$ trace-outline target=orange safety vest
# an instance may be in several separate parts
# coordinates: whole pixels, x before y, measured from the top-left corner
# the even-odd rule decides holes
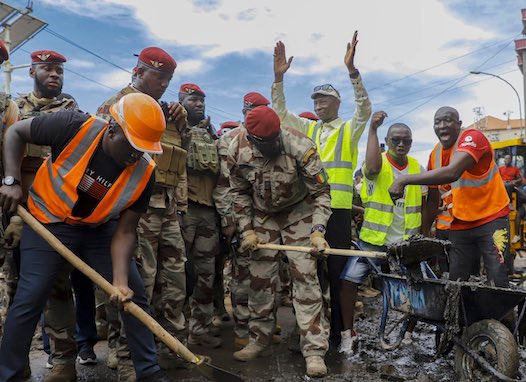
[[[436,219],[436,228],[439,230],[449,230],[453,218],[450,213],[448,209],[438,212]],[[430,171],[442,167],[442,160],[443,146],[439,142],[434,148],[430,155]],[[452,203],[452,198],[451,185],[449,184],[438,186],[438,190],[441,197],[443,206],[447,207],[448,205]],[[456,145],[455,145],[451,153],[451,154],[455,151]]]
[[[131,166],[126,167],[90,215],[83,218],[70,215],[78,199],[77,188],[94,153],[108,125],[107,121],[92,115],[80,128],[77,133],[52,163],[51,157],[47,157],[37,172],[35,179],[29,191],[28,204],[29,211],[38,220],[43,223],[66,222],[72,224],[99,225],[119,217],[120,213],[134,203],[139,197],[147,185],[155,167],[155,162],[145,153],[138,162]]]
[[[447,207],[453,218],[468,222],[478,221],[493,215],[505,208],[510,203],[508,195],[494,159],[493,150],[491,154],[490,166],[486,172],[480,175],[474,175],[465,170],[459,179],[451,183],[452,201]],[[458,141],[454,146],[453,151],[457,150]]]

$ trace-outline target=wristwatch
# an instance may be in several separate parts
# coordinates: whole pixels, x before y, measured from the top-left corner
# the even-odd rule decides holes
[[[2,179],[2,184],[7,186],[20,185],[21,183],[20,181],[16,179],[12,176],[7,176]]]
[[[325,234],[326,230],[325,226],[320,224],[315,224],[311,229],[311,233],[316,232],[314,231],[322,232],[320,233]]]

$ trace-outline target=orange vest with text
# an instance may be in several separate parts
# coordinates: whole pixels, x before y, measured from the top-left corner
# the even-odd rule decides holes
[[[70,215],[78,199],[77,188],[95,151],[99,144],[107,127],[107,121],[96,117],[92,115],[80,128],[53,163],[49,155],[45,160],[37,172],[33,183],[29,191],[28,204],[29,210],[34,217],[42,223],[50,223],[65,222],[71,224],[98,225],[119,217],[120,213],[134,203],[139,197],[147,185],[155,167],[155,162],[145,153],[136,164],[125,168],[90,215],[82,218]]]

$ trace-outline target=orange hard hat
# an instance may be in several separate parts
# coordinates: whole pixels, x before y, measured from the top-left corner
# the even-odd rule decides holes
[[[143,93],[132,93],[124,96],[116,103],[111,106],[110,112],[113,117],[121,127],[130,144],[137,150],[155,154],[159,154],[163,152],[160,139],[166,128],[166,123],[164,114],[158,102],[151,97]]]

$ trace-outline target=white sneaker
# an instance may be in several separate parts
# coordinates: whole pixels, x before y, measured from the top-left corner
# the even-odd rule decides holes
[[[519,235],[515,235],[511,241],[512,244],[514,244],[520,241],[520,239],[521,239]]]
[[[341,342],[338,349],[339,353],[344,353],[348,356],[352,355],[356,353],[358,349],[358,336],[354,329],[351,333],[351,330],[347,330],[341,333]]]
[[[402,344],[407,345],[409,345],[413,343],[412,332],[405,332],[404,337],[402,341]]]

